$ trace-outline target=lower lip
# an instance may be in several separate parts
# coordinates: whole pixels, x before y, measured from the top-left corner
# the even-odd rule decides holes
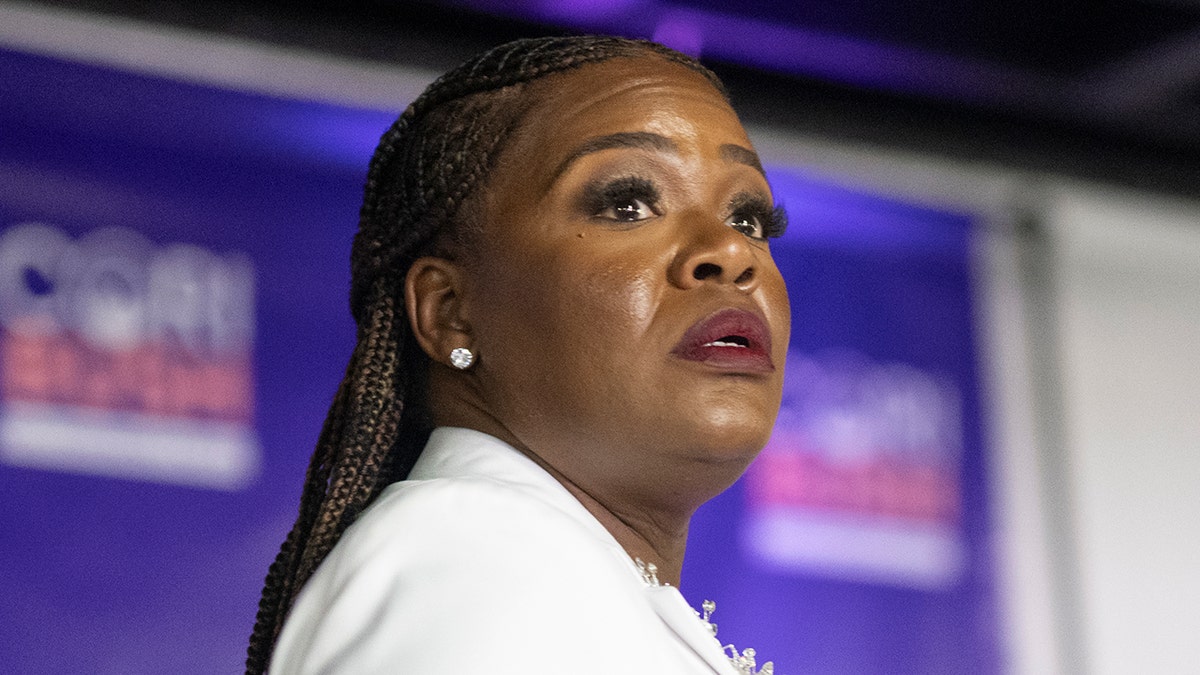
[[[762,350],[751,347],[738,347],[698,345],[684,350],[674,352],[675,355],[685,360],[697,362],[725,370],[743,373],[752,373],[757,374],[775,372],[774,364],[769,354]]]

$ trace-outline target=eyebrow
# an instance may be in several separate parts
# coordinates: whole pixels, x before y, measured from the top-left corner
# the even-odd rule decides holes
[[[743,164],[754,169],[765,177],[765,171],[756,153],[749,149],[739,145],[731,144],[722,144],[719,149],[720,156],[726,161]]]
[[[560,163],[553,175],[552,179],[556,179],[573,163],[586,155],[614,148],[628,148],[677,153],[678,147],[674,141],[664,136],[648,132],[620,132],[602,136],[594,137],[586,141]]]
[[[572,163],[589,154],[616,148],[628,148],[663,152],[678,153],[678,145],[671,138],[650,132],[620,132],[588,139],[560,163],[552,175],[551,181],[555,180],[570,167]],[[765,177],[765,173],[757,155],[750,149],[734,144],[722,144],[719,149],[720,157],[725,161],[743,164],[754,169]]]

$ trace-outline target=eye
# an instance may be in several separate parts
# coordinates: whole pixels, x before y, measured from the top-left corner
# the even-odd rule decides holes
[[[726,224],[745,236],[761,240],[781,236],[786,229],[787,223],[786,213],[781,206],[772,206],[768,198],[760,194],[741,193],[733,198],[730,205],[730,215],[726,220]]]
[[[585,210],[593,217],[620,223],[636,223],[660,215],[659,204],[660,200],[658,191],[650,181],[639,177],[625,177],[603,184],[586,188],[584,199]]]
[[[747,236],[760,239],[765,238],[763,232],[763,226],[757,216],[749,214],[735,214],[726,221],[733,229]]]
[[[623,222],[635,222],[643,220],[655,215],[652,209],[641,199],[632,198],[626,201],[614,204],[603,209],[595,215]]]

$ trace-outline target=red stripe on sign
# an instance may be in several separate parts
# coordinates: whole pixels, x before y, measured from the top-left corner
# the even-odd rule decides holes
[[[0,338],[0,387],[5,401],[21,401],[72,405],[104,410],[137,412],[151,415],[250,422],[253,416],[253,387],[252,368],[248,354],[209,360],[198,358],[180,347],[146,344],[123,350],[103,350],[94,348],[71,336],[5,332]]]
[[[747,475],[748,493],[753,504],[815,510],[831,510],[865,517],[909,520],[950,525],[957,524],[961,514],[961,495],[957,471],[951,467],[905,463],[890,458],[884,453],[863,453],[868,458],[851,461],[835,461],[815,454],[767,450],[755,461]]]

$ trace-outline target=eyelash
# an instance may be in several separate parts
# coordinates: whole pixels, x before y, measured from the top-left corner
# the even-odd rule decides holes
[[[658,191],[650,181],[636,176],[627,176],[612,181],[606,184],[588,187],[584,197],[584,209],[594,217],[602,217],[624,223],[635,223],[650,217],[631,219],[622,218],[621,215],[630,213],[627,208],[639,202],[654,215],[661,215],[658,205],[661,199]],[[612,215],[605,214],[611,210]]]
[[[787,213],[781,205],[772,207],[769,201],[761,195],[748,193],[743,193],[734,197],[730,204],[730,226],[749,237],[762,240],[781,237],[785,232],[787,227]],[[762,234],[754,234],[755,226],[750,224],[749,231],[733,223],[747,219],[757,220],[757,225]]]
[[[660,193],[651,181],[637,176],[626,176],[601,185],[588,186],[583,197],[584,210],[593,217],[603,218],[626,224],[635,224],[654,215],[663,215],[659,205],[661,200]],[[730,215],[728,219],[731,227],[748,237],[758,240],[763,240],[783,236],[787,226],[787,215],[782,206],[772,207],[769,201],[760,194],[742,193],[735,196],[729,204]],[[630,215],[638,202],[651,213],[632,219],[621,218],[622,213]],[[745,220],[756,221],[756,225],[742,226],[733,224]],[[762,234],[756,234],[754,230],[760,230]]]

